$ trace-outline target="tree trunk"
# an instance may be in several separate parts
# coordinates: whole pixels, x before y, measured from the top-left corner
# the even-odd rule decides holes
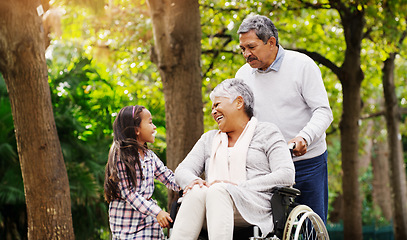
[[[351,79],[348,78],[346,84],[343,84],[343,112],[340,124],[341,136],[342,169],[343,171],[342,185],[343,191],[343,215],[342,213],[344,224],[344,239],[362,239],[361,199],[358,179],[359,173],[358,150],[359,129],[358,122],[361,109],[360,88],[360,84],[356,84],[355,80],[352,85]]]
[[[11,104],[17,142],[17,146],[24,185],[27,209],[28,239],[74,239],[74,235],[72,223],[69,184],[54,120],[50,94],[45,56],[43,29],[41,19],[37,12],[40,1],[17,0],[13,1],[1,1],[0,8],[0,70],[6,82]]]
[[[376,205],[380,207],[383,216],[386,220],[390,221],[392,218],[392,202],[391,187],[389,175],[389,160],[388,141],[375,141],[374,148],[375,149],[372,157],[373,175],[373,201]],[[377,129],[373,136],[376,136],[380,134]],[[379,124],[383,122],[381,118]],[[384,125],[384,118],[383,123]]]
[[[339,78],[342,84],[343,92],[343,112],[340,124],[343,179],[342,183],[344,204],[343,205],[344,235],[344,239],[363,239],[362,232],[362,221],[361,214],[362,208],[358,178],[359,174],[359,167],[358,152],[359,146],[358,142],[359,136],[359,121],[361,110],[361,102],[360,89],[364,76],[361,66],[360,60],[361,44],[363,34],[364,22],[364,13],[355,9],[351,10],[353,6],[347,7],[343,4],[336,1],[329,1],[339,12],[344,30],[346,45],[345,57]]]
[[[167,144],[167,164],[169,168],[174,170],[185,157],[199,138],[203,132],[203,116],[202,107],[203,107],[201,90],[202,86],[201,77],[200,59],[201,53],[201,34],[199,4],[197,0],[148,0],[153,26],[155,45],[154,53],[156,56],[156,63],[160,71],[162,79],[166,110]],[[176,197],[170,192],[170,202]]]
[[[393,198],[392,197],[393,203],[394,229],[395,239],[407,239],[407,199],[406,178],[401,139],[399,128],[400,114],[395,91],[394,78],[394,64],[396,53],[392,53],[384,63],[383,70],[383,85],[385,101],[385,112],[389,149],[390,175]]]

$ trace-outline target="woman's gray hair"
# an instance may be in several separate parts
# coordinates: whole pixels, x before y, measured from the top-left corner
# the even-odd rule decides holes
[[[244,103],[244,108],[246,113],[250,119],[253,115],[254,101],[254,95],[252,91],[248,85],[241,79],[236,78],[228,79],[223,81],[213,89],[213,90],[210,94],[210,98],[213,103],[215,97],[222,97],[229,98],[233,102],[237,97],[242,96]]]
[[[249,32],[251,30],[255,30],[256,36],[266,44],[270,37],[274,37],[276,40],[276,44],[277,46],[279,42],[278,39],[278,33],[277,29],[273,23],[268,17],[260,15],[254,15],[256,16],[251,16],[244,19],[237,32],[238,34],[245,33]]]

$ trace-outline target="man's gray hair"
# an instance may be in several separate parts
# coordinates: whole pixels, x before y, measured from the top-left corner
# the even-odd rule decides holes
[[[278,33],[277,29],[274,24],[268,17],[260,15],[254,15],[256,16],[251,16],[244,19],[237,32],[238,34],[245,33],[249,32],[251,30],[255,30],[256,36],[266,44],[270,37],[274,37],[276,40],[276,44],[277,46],[279,42],[278,39]]]
[[[210,94],[210,98],[213,103],[215,97],[222,97],[229,98],[233,102],[237,97],[242,96],[244,103],[244,108],[246,113],[250,118],[253,116],[254,100],[254,95],[252,91],[248,85],[241,79],[236,78],[228,79],[221,82],[220,84],[216,86]]]

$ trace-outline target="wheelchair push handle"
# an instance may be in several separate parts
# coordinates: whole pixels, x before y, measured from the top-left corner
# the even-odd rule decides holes
[[[292,142],[288,144],[288,147],[290,151],[292,157],[293,156],[294,156],[293,150],[295,149],[296,145],[296,143],[294,142]]]

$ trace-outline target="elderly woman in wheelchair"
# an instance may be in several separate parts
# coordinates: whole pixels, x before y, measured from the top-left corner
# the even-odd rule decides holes
[[[272,190],[274,186],[290,186],[294,184],[295,172],[290,152],[284,139],[278,128],[271,123],[259,122],[253,115],[253,107],[254,103],[253,94],[249,87],[240,79],[227,79],[217,86],[210,95],[212,102],[212,115],[218,125],[219,130],[213,130],[203,134],[191,151],[175,171],[176,182],[184,189],[184,197],[176,218],[171,235],[171,240],[188,239],[197,239],[202,228],[206,229],[210,240],[233,239],[233,231],[238,228],[242,228],[252,225],[258,226],[264,236],[273,230],[272,210],[271,206]],[[204,172],[206,181],[200,177]]]

